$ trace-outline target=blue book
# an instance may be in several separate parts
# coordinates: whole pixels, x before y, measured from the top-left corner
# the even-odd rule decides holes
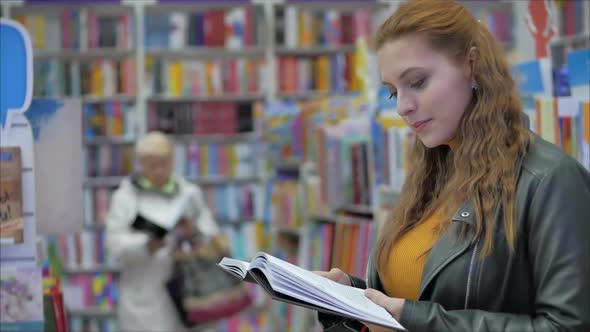
[[[164,49],[169,47],[169,37],[171,30],[171,25],[169,21],[169,17],[165,15],[152,15],[145,18],[145,37],[144,44],[147,49]]]
[[[569,77],[570,86],[581,86],[590,85],[590,48],[575,51],[567,53],[567,62]]]

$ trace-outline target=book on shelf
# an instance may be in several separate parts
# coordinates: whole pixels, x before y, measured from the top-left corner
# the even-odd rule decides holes
[[[149,130],[157,130],[172,134],[195,134],[199,135],[222,134],[226,135],[250,132],[254,129],[254,118],[251,103],[242,103],[219,101],[162,103],[150,101],[148,108],[147,122]]]
[[[176,11],[169,14],[149,13],[146,19],[146,32],[144,36],[144,42],[147,49],[181,49],[187,47],[224,47],[230,49],[235,49],[262,44],[265,39],[264,25],[258,22],[264,22],[264,13],[262,7],[252,6],[237,6],[229,9],[212,9],[195,13],[187,13]]]
[[[405,328],[382,307],[369,300],[364,294],[364,290],[340,284],[263,252],[259,252],[250,262],[242,261],[225,257],[218,264],[221,268],[245,281],[259,284],[273,299],[323,312],[395,329],[405,331]]]

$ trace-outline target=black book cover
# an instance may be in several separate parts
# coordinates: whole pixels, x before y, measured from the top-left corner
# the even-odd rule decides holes
[[[168,231],[167,229],[158,225],[147,219],[140,214],[138,214],[136,218],[131,225],[131,228],[135,230],[145,232],[149,234],[152,238],[161,239],[167,235]]]

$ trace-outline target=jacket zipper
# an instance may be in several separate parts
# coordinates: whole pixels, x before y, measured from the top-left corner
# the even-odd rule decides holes
[[[468,309],[468,303],[470,295],[472,276],[475,265],[475,260],[477,256],[478,247],[480,239],[478,237],[478,239],[475,244],[472,254],[470,263],[468,276],[467,283],[466,292],[464,309]]]

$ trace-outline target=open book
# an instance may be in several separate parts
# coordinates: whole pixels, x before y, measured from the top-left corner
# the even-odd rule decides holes
[[[174,228],[178,222],[187,211],[190,206],[190,201],[191,197],[188,195],[181,195],[171,200],[167,205],[163,206],[160,204],[142,204],[140,210],[137,215],[135,220],[132,222],[131,227],[136,230],[148,233],[151,237],[158,238],[162,238],[166,236],[170,230]]]
[[[274,299],[324,312],[399,330],[406,329],[398,322],[382,307],[369,300],[364,294],[364,290],[340,284],[265,253],[259,251],[250,263],[230,258],[224,257],[218,265],[228,272],[246,281],[257,283],[263,287],[270,295]]]

